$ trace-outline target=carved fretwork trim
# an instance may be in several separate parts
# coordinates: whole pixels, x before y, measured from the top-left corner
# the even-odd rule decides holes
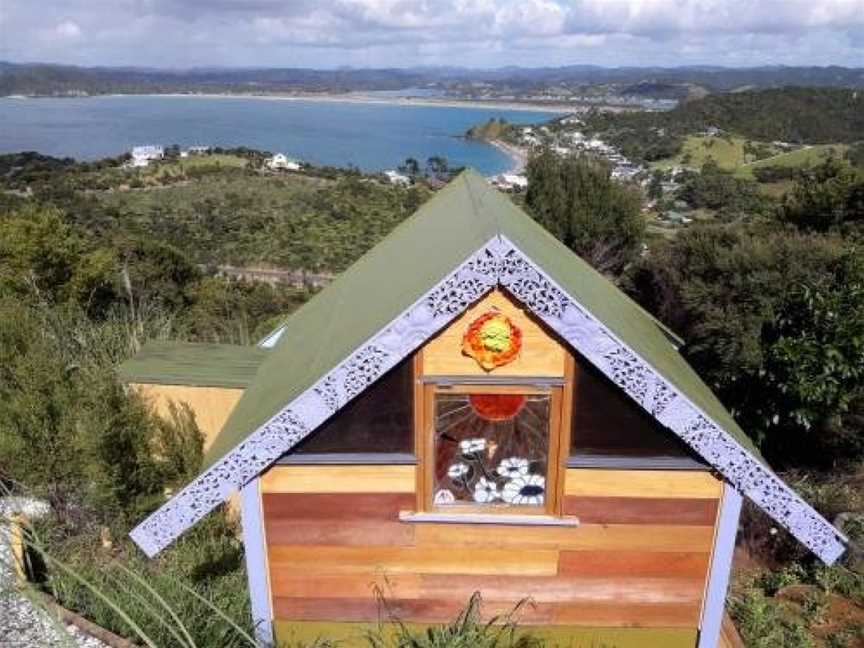
[[[255,477],[347,403],[496,285],[499,254],[496,238],[470,257],[399,316],[259,428],[134,529],[130,536],[151,558],[202,517]]]
[[[418,301],[196,479],[134,530],[131,537],[149,555],[155,555],[171,541],[273,462],[497,284],[504,287],[653,416],[682,439],[741,492],[755,502],[825,562],[832,563],[845,551],[845,538],[765,466],[560,287],[505,237],[496,237],[480,249]]]

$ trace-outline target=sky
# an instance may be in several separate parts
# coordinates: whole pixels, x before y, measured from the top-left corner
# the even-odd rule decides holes
[[[0,0],[0,60],[19,62],[50,62],[81,65],[117,65],[184,68],[197,66],[330,68],[439,66],[490,67],[517,65],[528,67],[585,64],[612,66],[667,66],[707,64],[741,67],[764,65],[840,65],[864,67],[864,0],[104,0]]]

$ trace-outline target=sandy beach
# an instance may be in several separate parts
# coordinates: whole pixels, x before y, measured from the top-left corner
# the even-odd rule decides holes
[[[267,94],[213,93],[167,93],[132,95],[114,93],[106,96],[142,96],[165,97],[232,99],[238,98],[281,101],[393,105],[409,107],[440,107],[515,110],[564,114],[584,111],[583,107],[557,103],[547,103],[508,101],[487,101],[471,99],[420,97],[383,97],[357,93],[335,94]]]
[[[497,148],[507,155],[513,162],[513,166],[503,173],[510,174],[523,174],[527,165],[528,157],[528,150],[522,147],[515,146],[501,140],[489,140],[488,143]]]

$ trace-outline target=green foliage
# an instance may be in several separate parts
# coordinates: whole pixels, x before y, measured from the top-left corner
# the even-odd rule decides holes
[[[781,409],[783,414],[806,428],[848,411],[850,405],[864,388],[864,275],[864,255],[854,251],[845,255],[829,266],[832,276],[821,276],[799,286],[793,286],[777,313],[774,320],[763,332],[763,345],[766,351],[761,374],[764,385],[786,400]]]
[[[858,141],[864,139],[864,95],[853,89],[785,87],[758,91],[710,94],[701,99],[684,102],[669,112],[593,113],[586,118],[588,128],[617,146],[629,157],[646,160],[661,159],[650,154],[650,143],[659,139],[664,142],[680,141],[683,136],[701,132],[712,126],[756,140],[772,142],[777,141],[806,144]]]
[[[721,215],[728,219],[744,214],[758,213],[766,209],[766,201],[759,195],[755,182],[736,177],[732,173],[722,170],[716,163],[708,162],[703,165],[700,173],[688,173],[678,193],[678,197],[694,208],[705,208],[719,211]]]
[[[729,610],[744,641],[748,648],[812,648],[814,644],[803,625],[784,614],[779,603],[757,590],[748,590],[741,596],[731,598],[728,604]]]
[[[475,139],[489,141],[493,140],[516,141],[518,137],[519,130],[505,119],[492,117],[485,123],[472,126],[465,132],[465,137],[469,139]]]
[[[253,344],[272,330],[279,321],[309,298],[310,294],[307,290],[293,288],[283,285],[272,286],[267,284],[242,281],[228,281],[215,277],[205,277],[190,287],[187,294],[191,304],[176,317],[175,326],[186,336],[199,341],[226,342],[241,344]]]
[[[756,166],[752,167],[752,173],[755,179],[761,183],[771,183],[789,180],[796,179],[800,173],[800,169],[793,166],[771,165],[764,165],[762,166]]]
[[[629,273],[629,283],[637,299],[687,340],[684,352],[703,377],[716,389],[749,434],[763,444],[763,451],[782,466],[797,461],[812,463],[854,459],[864,448],[854,415],[864,387],[860,369],[864,322],[860,288],[863,278],[860,254],[838,239],[792,233],[714,226],[685,229],[675,240],[660,244]]]
[[[853,144],[846,153],[846,158],[852,166],[860,169],[864,167],[864,141]]]
[[[367,636],[371,648],[542,648],[543,642],[525,633],[519,633],[516,617],[520,608],[528,602],[519,602],[508,615],[494,617],[484,623],[481,618],[481,598],[479,593],[475,593],[454,621],[446,625],[435,625],[421,631],[412,629],[392,614],[388,613],[388,621],[396,626],[395,638],[380,628]],[[382,603],[387,611],[387,602],[382,598]]]
[[[39,209],[29,205],[0,219],[0,294],[14,295],[35,294],[52,301],[60,301],[73,280],[82,246],[81,242],[64,222],[57,209]]]
[[[198,467],[189,465],[200,459],[201,437],[189,413],[178,411],[173,422],[153,417],[143,402],[126,394],[114,375],[114,366],[133,349],[125,322],[115,318],[95,324],[73,307],[33,308],[8,299],[0,302],[0,475],[22,485],[35,494],[48,497],[58,512],[82,508],[97,511],[97,517],[131,521],[153,507],[159,500],[166,485],[176,483]],[[184,453],[180,459],[171,451]]]
[[[61,521],[55,521],[36,536],[33,545],[48,568],[48,578],[41,586],[66,606],[89,620],[137,643],[160,648],[171,646],[194,648],[254,646],[242,549],[233,524],[225,522],[224,516],[209,516],[155,560],[146,559],[128,540],[122,538],[114,545],[106,528],[71,534]]]
[[[548,149],[530,158],[527,169],[529,183],[526,195],[526,204],[534,218],[568,247],[602,272],[618,273],[640,253],[646,225],[640,213],[641,199],[638,193],[612,180],[607,166],[579,157],[562,158]]]
[[[779,212],[779,217],[803,230],[826,231],[852,226],[860,226],[864,221],[864,179],[854,170],[833,158],[829,159],[811,171],[806,171],[801,174],[793,190],[787,197]]]
[[[257,265],[267,263],[281,268],[325,272],[338,272],[346,267],[416,209],[430,194],[422,187],[405,188],[381,184],[346,174],[334,181],[292,176],[276,179],[247,171],[227,169],[221,173],[208,175],[189,185],[174,185],[155,191],[115,192],[100,194],[94,202],[82,203],[80,197],[64,203],[72,219],[85,225],[97,219],[104,232],[114,237],[128,237],[130,230],[140,232],[140,237],[166,244],[183,251],[191,262],[199,264]]]

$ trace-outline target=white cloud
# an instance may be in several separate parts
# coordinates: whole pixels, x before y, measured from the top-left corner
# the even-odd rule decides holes
[[[65,20],[56,25],[50,32],[51,35],[58,38],[72,40],[77,39],[82,36],[82,31],[79,25],[75,22],[71,20]]]
[[[697,63],[737,64],[788,63],[861,65],[864,60],[864,0],[44,0],[36,5],[29,0],[4,0],[4,35],[0,57],[25,60],[67,60],[71,62],[160,65],[304,65],[308,66],[449,64],[482,66],[587,63],[645,65]]]

